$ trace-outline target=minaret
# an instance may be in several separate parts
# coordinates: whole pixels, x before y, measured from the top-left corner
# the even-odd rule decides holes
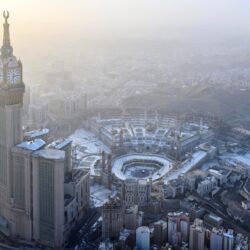
[[[1,48],[0,63],[0,194],[1,192],[0,201],[0,216],[7,218],[9,217],[6,208],[10,205],[12,196],[12,175],[11,152],[12,147],[21,141],[22,136],[21,112],[22,108],[23,96],[25,88],[22,78],[22,66],[21,61],[16,59],[13,55],[13,50],[10,41],[9,25],[8,20],[9,16],[9,12],[3,11],[4,22],[3,27],[4,27],[3,40],[3,44]]]

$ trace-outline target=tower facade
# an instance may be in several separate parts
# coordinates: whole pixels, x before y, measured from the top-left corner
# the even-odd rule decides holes
[[[217,250],[222,250],[223,248],[223,231],[222,229],[218,229],[214,227],[212,230],[210,237],[210,249]]]
[[[109,238],[118,237],[123,227],[124,223],[124,207],[121,200],[116,198],[112,198],[109,202],[105,203],[102,208],[102,219],[103,217],[102,226],[102,238],[105,239]]]
[[[13,197],[13,177],[11,153],[11,148],[20,142],[22,138],[21,114],[22,108],[23,96],[25,89],[22,76],[22,64],[20,60],[17,60],[13,53],[13,49],[11,45],[8,19],[9,17],[9,12],[3,11],[4,22],[3,27],[4,28],[3,39],[3,44],[1,48],[0,63],[0,195],[0,216],[9,221],[12,220],[11,210]]]
[[[63,243],[64,219],[64,175],[65,153],[64,151],[56,149],[43,149],[33,153],[32,166],[33,164],[33,235],[34,239],[44,245],[49,246],[55,249],[60,249]]]
[[[126,207],[130,207],[134,205],[138,205],[140,207],[147,205],[150,201],[151,197],[151,183],[146,180],[141,180],[129,179],[124,182],[123,183],[123,188],[122,193],[123,199],[125,202]]]
[[[167,234],[168,236],[167,227],[167,222],[162,220],[160,220],[154,223],[154,243],[159,247],[160,247],[165,243],[167,242]]]
[[[136,246],[138,250],[149,250],[150,248],[150,232],[149,228],[145,226],[140,226],[142,227],[138,227],[136,231]]]
[[[230,229],[226,232],[224,232],[223,239],[223,250],[233,250],[234,244],[234,233],[232,229]]]
[[[189,249],[192,250],[202,250],[204,249],[205,241],[205,230],[203,226],[203,221],[199,219],[195,219],[194,224],[190,227],[189,244]]]

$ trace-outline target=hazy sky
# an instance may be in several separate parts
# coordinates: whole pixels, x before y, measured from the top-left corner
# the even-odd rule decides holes
[[[114,32],[125,36],[131,33],[135,33],[142,31],[152,33],[155,28],[178,27],[198,28],[205,27],[218,29],[225,28],[226,30],[239,28],[241,29],[248,28],[250,23],[250,0],[0,0],[1,10],[8,9],[11,13],[11,21],[18,33],[57,33],[55,34],[66,33],[69,37],[71,32],[76,32],[81,33],[85,31],[88,35],[102,33],[109,36]]]
[[[111,38],[125,38],[144,37],[152,39],[159,36],[169,38],[173,37],[173,31],[177,33],[186,33],[198,30],[209,31],[213,37],[213,32],[234,34],[239,33],[250,35],[250,0],[0,0],[0,10],[6,9],[10,11],[11,34],[12,40],[18,46],[27,48],[27,44],[51,44],[64,43],[76,40],[81,37],[89,40],[100,37]]]

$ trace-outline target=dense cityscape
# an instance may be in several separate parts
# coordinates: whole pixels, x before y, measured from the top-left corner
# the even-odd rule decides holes
[[[232,51],[231,60],[226,47],[220,48],[220,55],[213,49],[202,50],[202,57],[198,48],[187,54],[180,45],[172,54],[170,44],[167,58],[156,49],[131,57],[137,45],[123,49],[117,47],[112,58],[102,52],[99,60],[104,66],[100,69],[85,57],[84,68],[76,77],[66,66],[59,66],[54,72],[51,64],[44,66],[41,80],[30,86],[23,81],[23,64],[14,54],[11,42],[8,11],[3,11],[3,40],[0,59],[0,249],[58,249],[141,250],[158,249],[162,250],[179,249],[201,250],[205,249],[220,250],[250,250],[250,115],[244,110],[249,108],[249,64],[245,45]],[[163,44],[157,46],[164,50]],[[146,46],[152,48],[150,42]],[[218,81],[222,84],[216,87]]]

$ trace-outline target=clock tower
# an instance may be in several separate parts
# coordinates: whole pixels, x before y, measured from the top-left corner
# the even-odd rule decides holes
[[[3,44],[0,51],[1,52],[0,59],[0,215],[6,219],[10,218],[10,210],[12,199],[12,171],[11,148],[22,140],[22,132],[21,115],[23,96],[25,89],[22,77],[22,64],[20,60],[17,60],[13,53],[13,49],[10,42],[9,23],[8,24],[9,14],[8,10],[3,12],[4,21],[3,28],[4,28],[3,39]]]

